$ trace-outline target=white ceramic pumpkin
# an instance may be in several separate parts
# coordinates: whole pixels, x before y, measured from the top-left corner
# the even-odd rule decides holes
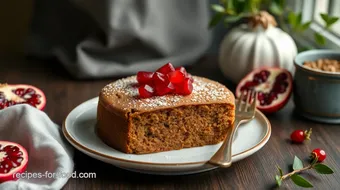
[[[273,17],[267,13],[262,13],[253,19],[251,24],[243,24],[232,30],[226,35],[221,44],[219,55],[219,64],[222,71],[225,76],[226,77],[236,83],[237,83],[249,72],[256,68],[264,66],[273,66],[285,68],[294,74],[294,66],[293,61],[297,53],[297,48],[295,43],[291,36],[286,33],[279,28],[276,27],[276,23]]]

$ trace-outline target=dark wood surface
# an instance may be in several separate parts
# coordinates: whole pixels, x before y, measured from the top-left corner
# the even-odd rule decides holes
[[[316,189],[340,189],[340,126],[317,123],[303,119],[294,112],[294,105],[291,100],[284,109],[268,117],[272,126],[272,135],[267,144],[260,150],[251,156],[234,164],[228,169],[217,169],[213,171],[197,174],[181,176],[160,176],[140,174],[126,171],[91,158],[75,150],[75,171],[80,172],[96,172],[96,179],[70,179],[64,188],[65,190],[82,189],[176,189],[269,189],[275,188],[274,177],[277,173],[276,166],[281,166],[285,173],[289,171],[295,155],[306,160],[312,149],[318,147],[324,149],[328,155],[325,163],[335,170],[335,175],[321,175],[309,170],[303,175],[311,181]],[[26,83],[34,85],[40,88],[46,93],[47,101],[46,112],[53,121],[60,125],[71,110],[81,103],[96,96],[104,85],[116,79],[115,78],[92,80],[75,80],[67,73],[57,61],[45,61],[29,60],[16,58],[0,61],[0,82],[15,83]],[[216,80],[234,90],[235,86],[225,79],[218,68],[216,56],[205,56],[189,69],[189,72]],[[295,129],[307,129],[313,127],[312,141],[301,145],[291,144],[289,140],[290,133]],[[281,189],[295,189],[296,187],[292,182],[286,181]]]

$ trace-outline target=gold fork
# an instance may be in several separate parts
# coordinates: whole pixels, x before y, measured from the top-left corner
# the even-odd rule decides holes
[[[226,167],[230,167],[232,163],[232,143],[234,136],[235,133],[240,124],[247,122],[254,118],[255,115],[256,103],[257,92],[251,91],[244,91],[241,95],[237,102],[235,110],[235,120],[233,126],[229,131],[230,132],[219,149],[212,157],[208,162],[211,164],[218,165],[218,166],[226,168]],[[246,101],[243,101],[245,97],[246,95]]]

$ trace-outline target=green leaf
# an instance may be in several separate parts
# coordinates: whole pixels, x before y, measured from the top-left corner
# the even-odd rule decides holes
[[[271,12],[276,15],[282,15],[283,11],[284,10],[280,7],[281,6],[276,3],[277,2],[272,2],[269,8],[270,12]]]
[[[227,3],[227,9],[234,9],[234,0],[228,0]]]
[[[320,15],[323,20],[327,25],[329,18],[329,16],[327,14],[321,13],[320,14]]]
[[[338,17],[331,17],[326,24],[326,28],[330,28],[333,24],[337,22],[339,19]]]
[[[321,45],[325,45],[326,44],[326,40],[324,36],[323,36],[319,33],[315,33],[314,36],[316,42]]]
[[[301,176],[297,174],[294,174],[290,177],[295,184],[301,187],[307,187],[305,188],[313,187],[313,185],[311,183]]]
[[[317,171],[315,172],[317,172],[321,174],[333,174],[334,172],[332,169],[327,166],[323,164],[316,164],[316,166],[315,164],[313,168]]]
[[[245,1],[240,1],[236,0],[238,1],[234,1],[234,9],[236,13],[236,14],[248,12],[247,10],[248,6],[247,8],[247,2]]]
[[[307,22],[303,24],[302,23],[301,30],[304,31],[309,28],[309,27],[312,22],[313,21],[308,21],[310,22]]]
[[[211,7],[215,12],[220,13],[224,13],[225,12],[225,8],[222,6],[217,4],[213,4],[212,6],[211,4]]]
[[[290,13],[289,11],[288,18],[288,22],[291,26],[292,28],[296,26],[296,17],[297,17],[295,13],[291,11]]]
[[[210,21],[209,25],[209,29],[210,29],[217,25],[223,17],[223,14],[219,13],[218,13],[214,15]]]
[[[226,16],[225,21],[224,19],[225,23],[231,23],[236,22],[242,18],[241,16],[237,16],[229,15],[231,16]]]
[[[282,182],[281,177],[277,175],[275,177],[276,182],[278,186],[281,186]]]
[[[300,24],[301,26],[302,20],[302,13],[301,12],[297,14],[296,19],[296,26],[297,28]]]
[[[293,170],[298,170],[303,168],[303,164],[301,160],[296,156],[294,158],[293,166]]]

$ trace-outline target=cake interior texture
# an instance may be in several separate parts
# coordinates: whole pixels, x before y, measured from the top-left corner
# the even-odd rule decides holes
[[[126,153],[139,154],[153,153],[158,152],[193,147],[216,144],[224,140],[227,134],[228,129],[232,126],[234,119],[234,105],[226,103],[217,103],[213,104],[186,105],[173,108],[160,109],[148,112],[129,112],[124,116],[111,113],[102,105],[98,105],[98,122],[108,122],[98,124],[97,133],[106,144]]]

